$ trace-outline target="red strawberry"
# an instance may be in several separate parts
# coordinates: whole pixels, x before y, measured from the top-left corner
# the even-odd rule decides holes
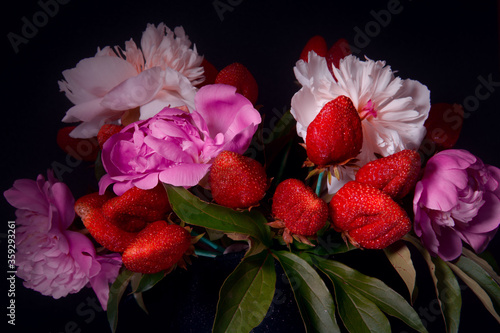
[[[80,198],[75,202],[75,210],[82,220],[87,229],[97,242],[109,250],[122,253],[135,238],[137,234],[125,231],[118,227],[103,215],[101,208],[102,205],[109,195],[98,196],[98,193],[93,193]]]
[[[351,100],[345,96],[340,96],[326,104],[312,122],[308,126],[306,137],[307,156],[311,162],[319,166],[341,163],[357,156],[361,149],[363,137],[360,117]]]
[[[96,192],[94,193],[88,194],[78,199],[75,203],[74,207],[77,214],[80,218],[84,219],[91,212],[96,209],[100,209],[108,200],[115,196],[110,192],[105,192],[104,196],[98,194],[100,193]]]
[[[225,84],[233,86],[237,88],[237,93],[239,93],[248,99],[251,103],[255,105],[258,97],[258,87],[257,83],[255,79],[248,69],[243,65],[239,63],[234,63],[227,66],[220,71],[217,76],[215,80],[215,84]]]
[[[340,60],[346,56],[351,54],[350,46],[347,40],[342,38],[337,40],[333,45],[328,51],[326,55],[326,59],[329,71],[333,74],[332,65],[338,68]]]
[[[59,129],[56,140],[59,147],[72,157],[78,160],[88,161],[93,162],[97,159],[99,149],[98,148],[98,144],[96,138],[83,139],[70,137],[70,133],[77,127],[75,126],[70,126]]]
[[[300,57],[300,59],[306,62],[308,62],[308,55],[310,51],[314,51],[318,56],[325,57],[327,54],[327,45],[325,40],[322,36],[316,35],[309,39],[302,51]]]
[[[153,274],[170,268],[181,260],[191,245],[191,237],[188,231],[180,226],[175,224],[170,225],[163,221],[157,221],[147,225],[148,226],[139,233],[134,241],[124,252],[122,257],[125,267],[132,271],[147,274]]]
[[[320,229],[324,227],[328,216],[328,207],[327,203],[317,196],[311,188],[305,185],[302,181],[295,179],[287,179],[279,184],[276,189],[273,199],[272,208],[272,212],[275,218],[282,221],[287,229],[293,234],[307,236],[311,236],[317,233]]]
[[[166,214],[171,211],[171,207],[169,203],[167,194],[162,184],[158,184],[154,189],[144,190],[134,187],[128,190],[120,196],[111,199],[102,205],[102,213],[113,223],[125,231],[134,232],[138,231],[144,228],[148,222],[153,222],[159,220],[164,219]]]
[[[372,186],[354,181],[350,181],[341,188],[333,197],[329,204],[330,214],[332,221],[332,225],[335,230],[343,233],[350,241],[355,246],[372,249],[383,249],[398,240],[411,230],[411,223],[405,211],[394,201],[386,194]]]
[[[100,129],[98,133],[97,138],[101,151],[105,142],[113,135],[119,132],[123,129],[123,126],[112,124],[104,124]]]
[[[203,86],[210,84],[214,84],[216,78],[218,74],[218,71],[216,67],[211,63],[204,58],[201,64],[201,65],[204,69],[204,73],[205,79],[202,83],[198,84],[197,87],[200,88]]]
[[[381,190],[396,200],[404,197],[412,190],[416,183],[420,171],[421,163],[420,156],[416,151],[410,150],[404,150],[394,154],[368,163],[358,170],[356,177],[356,181],[370,185]]]
[[[247,208],[258,205],[260,200],[264,197],[265,193],[269,186],[268,180],[265,170],[261,164],[255,160],[237,153],[229,151],[222,151],[215,159],[211,167],[209,175],[209,182],[213,198],[215,202],[221,205],[232,208]]]
[[[458,104],[438,103],[432,105],[427,119],[424,124],[427,130],[426,139],[427,140],[435,143],[437,150],[451,149],[454,146],[458,139],[461,131],[464,118],[464,111],[462,106]]]

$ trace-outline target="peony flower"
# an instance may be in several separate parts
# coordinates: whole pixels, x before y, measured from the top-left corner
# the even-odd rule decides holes
[[[446,260],[456,259],[462,253],[462,241],[466,242],[478,253],[483,251],[495,234],[500,224],[500,169],[484,164],[481,160],[465,150],[450,149],[438,153],[429,160],[425,168],[423,177],[416,185],[413,204],[415,216],[414,229],[424,245],[433,255],[437,255]]]
[[[24,286],[56,299],[78,292],[91,281],[106,281],[108,284],[98,283],[94,289],[98,295],[105,310],[108,297],[103,295],[109,292],[109,282],[116,278],[121,261],[116,255],[111,257],[115,262],[105,261],[103,257],[97,256],[92,242],[85,236],[78,232],[67,230],[72,223],[75,216],[74,205],[74,199],[68,187],[63,183],[57,181],[49,170],[47,182],[41,174],[36,180],[22,179],[15,181],[12,188],[4,192],[7,201],[16,208],[16,256],[17,276],[24,280]]]
[[[113,190],[118,195],[135,186],[142,189],[150,189],[155,187],[159,181],[177,186],[191,187],[197,184],[206,175],[214,158],[224,149],[240,153],[244,153],[248,147],[261,119],[260,115],[249,100],[237,93],[234,87],[220,84],[203,86],[195,97],[195,110],[191,113],[181,108],[166,108],[150,119],[132,123],[106,141],[102,151],[102,161],[107,174],[102,177],[99,184],[101,194],[109,185],[114,183]]]
[[[333,67],[334,76],[329,72],[325,58],[310,52],[308,62],[299,59],[294,69],[295,75],[302,87],[293,97],[291,103],[291,113],[297,121],[297,134],[305,140],[308,126],[326,103],[342,95],[349,97],[362,118],[363,142],[361,151],[357,157],[356,167],[348,166],[340,167],[342,176],[341,180],[332,179],[332,183],[327,186],[330,194],[334,193],[347,182],[354,179],[356,169],[380,156],[388,156],[405,149],[417,149],[425,135],[424,123],[430,110],[430,93],[427,87],[416,81],[395,77],[390,68],[382,61],[373,61],[369,59],[362,61],[354,56],[350,55],[340,60],[339,67]]]
[[[73,138],[86,138],[96,136],[100,127],[105,123],[119,120],[127,110],[140,109],[140,119],[146,119],[151,117],[164,107],[186,105],[192,109],[196,90],[194,86],[204,80],[201,64],[203,58],[196,52],[196,47],[191,48],[191,43],[181,26],[172,31],[162,23],[156,26],[149,24],[143,34],[140,50],[132,39],[125,43],[125,50],[118,47],[112,48],[108,46],[98,50],[95,56],[81,60],[75,68],[63,71],[64,80],[58,82],[60,89],[74,105],[67,112],[62,122],[82,122],[70,133]]]

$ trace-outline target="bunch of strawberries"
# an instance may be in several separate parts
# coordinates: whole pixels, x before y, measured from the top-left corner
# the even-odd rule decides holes
[[[345,184],[328,203],[303,181],[296,179],[286,179],[278,184],[272,196],[271,216],[273,221],[268,223],[288,246],[294,240],[311,245],[319,230],[329,226],[341,233],[345,240],[357,247],[372,249],[383,249],[410,232],[411,222],[400,202],[414,187],[420,172],[421,161],[418,152],[410,150],[404,150],[387,157],[380,158],[361,167],[356,174],[356,179]],[[125,267],[134,272],[153,273],[171,270],[177,265],[184,267],[189,255],[194,253],[194,244],[199,238],[191,236],[190,227],[174,223],[169,219],[172,212],[164,186],[160,184],[151,190],[133,188],[121,195],[92,193],[77,200],[75,210],[96,242],[108,250],[121,253]],[[307,159],[303,165],[312,168],[310,175],[317,175],[354,161],[361,149],[363,141],[360,115],[347,96],[340,96],[325,105],[307,129]],[[213,199],[217,204],[239,210],[251,209],[259,205],[269,191],[272,180],[268,178],[264,166],[254,159],[229,151],[223,151],[214,160],[208,175],[208,182]],[[205,83],[222,83],[237,86],[237,91],[255,104],[257,97],[257,83],[248,70],[241,64],[235,63],[218,72],[209,62],[203,61],[208,78]],[[307,53],[311,50],[326,57],[331,64],[338,65],[338,60],[350,52],[344,47],[348,43],[340,39],[329,51],[321,38],[313,37],[305,47],[301,59],[307,59]],[[100,147],[112,135],[123,128],[117,125],[104,125],[97,138]],[[62,148],[77,144],[66,133],[60,132],[59,143]]]

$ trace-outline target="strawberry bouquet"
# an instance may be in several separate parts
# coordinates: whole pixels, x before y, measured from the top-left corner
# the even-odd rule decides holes
[[[75,199],[67,185],[57,179],[57,170],[52,170],[34,180],[20,179],[3,195],[16,210],[17,249],[15,266],[26,287],[57,299],[91,286],[106,312],[112,332],[117,328],[119,303],[125,293],[132,293],[143,310],[148,308],[142,296],[179,269],[188,269],[197,256],[215,257],[234,252],[241,253],[241,261],[223,283],[212,328],[214,332],[250,331],[264,320],[275,298],[278,273],[289,282],[305,331],[327,332],[391,331],[388,315],[417,331],[428,331],[412,303],[417,296],[413,258],[418,255],[427,264],[447,330],[458,331],[462,298],[457,276],[475,293],[494,318],[500,323],[500,278],[493,258],[484,252],[500,226],[500,169],[486,164],[467,150],[453,149],[461,129],[449,119],[463,121],[463,110],[460,105],[430,104],[430,91],[421,82],[397,77],[383,61],[361,60],[351,54],[348,41],[341,39],[328,49],[324,38],[314,35],[305,46],[293,70],[300,87],[291,100],[291,108],[274,124],[265,140],[266,118],[258,109],[258,84],[248,69],[238,62],[218,70],[199,54],[182,28],[169,29],[165,24],[146,26],[139,48],[132,39],[123,47],[99,48],[95,56],[81,60],[74,68],[64,71],[59,87],[73,104],[62,121],[71,124],[58,132],[58,145],[73,157],[93,162],[96,189]],[[385,282],[351,267],[343,258],[367,256],[373,252],[382,253],[407,288],[407,294],[398,293]]]

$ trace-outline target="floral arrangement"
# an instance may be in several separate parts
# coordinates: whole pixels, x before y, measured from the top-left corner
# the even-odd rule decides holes
[[[244,252],[243,259],[222,285],[213,326],[213,332],[250,331],[263,320],[274,298],[278,264],[289,281],[306,331],[340,332],[342,325],[349,331],[390,331],[389,314],[420,333],[428,331],[411,304],[416,296],[415,271],[411,257],[419,253],[428,266],[448,332],[459,331],[461,294],[457,276],[475,293],[494,318],[500,323],[500,280],[493,257],[482,255],[500,226],[500,169],[486,164],[468,151],[453,148],[459,135],[464,112],[460,105],[430,104],[430,91],[421,82],[397,77],[384,61],[363,60],[351,55],[348,42],[342,38],[329,49],[321,36],[311,37],[293,69],[300,88],[291,99],[291,107],[272,129],[271,140],[261,140],[265,119],[259,111],[257,82],[245,66],[235,62],[219,71],[198,53],[181,27],[170,30],[165,24],[147,25],[139,47],[132,39],[121,46],[100,48],[94,57],[83,59],[74,68],[64,71],[59,87],[73,104],[62,121],[71,124],[58,132],[58,145],[72,156],[94,162],[97,190],[75,199],[67,185],[59,181],[51,170],[34,180],[18,179],[3,195],[16,210],[16,271],[26,287],[57,299],[91,286],[107,314],[113,332],[117,328],[119,302],[127,289],[134,294],[140,307],[147,309],[141,295],[178,268],[188,269],[193,256],[212,257],[231,252]],[[366,275],[337,260],[350,251],[382,251],[406,285],[409,295],[400,295],[381,280]],[[418,148],[429,142],[436,148],[430,155]],[[292,161],[291,154],[305,157],[298,164]],[[81,146],[94,148],[84,154],[77,154]]]

